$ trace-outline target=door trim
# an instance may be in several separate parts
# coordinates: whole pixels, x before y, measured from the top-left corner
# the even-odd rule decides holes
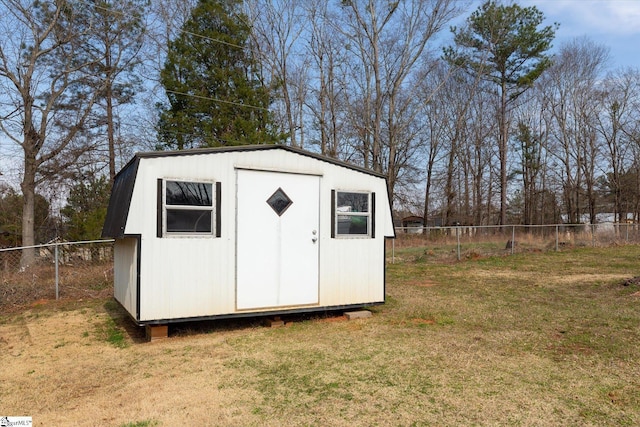
[[[235,287],[235,312],[250,312],[269,311],[300,307],[318,307],[320,304],[320,240],[321,214],[321,179],[322,175],[311,173],[301,173],[278,170],[269,170],[254,168],[242,168],[236,167],[236,210],[235,214],[236,218],[235,223]],[[314,230],[318,238],[313,245],[315,247],[313,260],[306,264],[309,270],[314,263],[313,272],[316,274],[302,275],[296,275],[295,269],[286,269],[287,265],[281,262],[287,257],[280,252],[280,256],[269,258],[279,263],[278,270],[273,270],[277,276],[293,272],[293,275],[288,275],[289,280],[270,282],[266,280],[267,286],[277,283],[278,292],[273,288],[274,293],[270,293],[268,289],[264,292],[265,298],[264,304],[268,304],[270,301],[276,304],[262,305],[258,302],[246,301],[246,295],[241,299],[241,294],[248,295],[246,292],[251,292],[252,287],[252,280],[240,279],[240,269],[247,265],[248,260],[252,259],[250,252],[240,253],[247,244],[246,239],[247,235],[241,236],[240,227],[246,222],[252,220],[247,217],[241,221],[239,216],[244,213],[239,210],[247,208],[253,210],[262,200],[262,196],[264,195],[265,206],[269,208],[270,214],[273,214],[271,207],[266,204],[266,200],[269,195],[264,194],[256,195],[255,203],[252,207],[251,201],[247,202],[243,197],[249,197],[245,194],[242,194],[250,184],[248,181],[251,172],[258,173],[264,172],[274,184],[272,185],[283,186],[286,192],[287,179],[292,179],[292,175],[303,176],[307,176],[302,184],[296,183],[298,195],[303,191],[307,190],[309,195],[313,195],[314,203],[310,202],[311,197],[301,200],[303,207],[306,201],[312,209],[307,210],[308,217],[312,217],[310,212],[316,211],[313,215],[312,228],[309,229],[309,241],[312,238],[311,231]],[[290,241],[294,248],[301,248],[305,251],[304,246],[295,246],[300,244],[304,245],[304,238],[300,240],[296,239]],[[303,292],[300,294],[296,294],[295,289],[290,287],[292,283],[298,283],[302,283],[304,287],[298,288]],[[270,300],[275,295],[276,300],[283,296],[284,302]],[[278,176],[289,176],[281,182],[278,182]],[[297,213],[304,216],[296,218],[299,220],[304,217],[305,210]],[[270,224],[268,221],[262,224],[264,225]],[[255,227],[253,230],[249,227],[250,232],[255,231]],[[295,277],[301,277],[298,282]],[[248,172],[249,174],[243,174],[240,172]],[[284,287],[280,291],[280,284]],[[296,262],[289,265],[298,265]],[[289,301],[286,301],[288,296],[290,296]],[[306,298],[312,301],[304,301]],[[242,299],[242,307],[239,306]],[[303,301],[298,303],[296,299]],[[312,180],[307,178],[318,178]],[[289,232],[294,229],[289,228]],[[252,194],[248,189],[246,191]],[[248,308],[247,305],[253,305]],[[253,281],[254,284],[259,282]],[[310,278],[307,282],[306,278]],[[258,191],[263,191],[263,188]]]

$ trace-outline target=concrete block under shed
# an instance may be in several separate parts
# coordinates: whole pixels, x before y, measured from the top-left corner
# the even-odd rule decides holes
[[[145,325],[146,337],[146,341],[152,341],[168,338],[168,325]]]
[[[285,324],[283,320],[278,316],[270,318],[266,318],[264,322],[265,326],[272,328],[275,328],[285,326]]]
[[[366,310],[358,310],[360,311],[345,312],[344,314],[348,320],[360,319],[372,317],[372,313],[370,311]]]

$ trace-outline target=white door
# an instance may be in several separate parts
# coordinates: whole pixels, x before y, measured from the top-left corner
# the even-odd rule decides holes
[[[319,193],[320,177],[316,176],[249,170],[237,170],[237,239],[236,304],[238,310],[317,304],[319,296]]]

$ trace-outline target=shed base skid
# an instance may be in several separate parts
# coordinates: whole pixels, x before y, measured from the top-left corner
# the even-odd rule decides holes
[[[258,319],[262,318],[275,320],[278,317],[297,314],[306,314],[340,312],[349,312],[362,310],[371,307],[384,304],[384,301],[350,305],[303,308],[274,311],[264,312],[245,312],[217,315],[170,319],[162,319],[147,321],[141,321],[132,316],[126,309],[121,302],[115,299],[124,309],[132,320],[136,325],[145,327],[147,334],[147,338],[149,338],[149,331],[154,331],[157,337],[154,339],[166,338],[168,334],[168,325],[181,323],[220,320],[239,318],[254,318]],[[166,328],[156,330],[152,328]]]

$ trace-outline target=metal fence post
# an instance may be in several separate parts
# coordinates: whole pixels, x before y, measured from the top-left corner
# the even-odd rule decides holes
[[[460,235],[459,226],[456,226],[457,245],[457,258],[459,262],[461,259],[461,252]]]
[[[55,243],[54,248],[55,272],[55,292],[56,300],[60,299],[59,298],[59,245]]]
[[[392,264],[395,264],[395,239],[396,238],[392,239]]]
[[[511,251],[511,255],[515,254],[514,253],[515,244],[515,225],[513,225],[512,228]]]
[[[556,253],[559,249],[559,227],[557,224],[555,227],[555,247]]]
[[[629,241],[629,223],[624,224],[626,225],[625,229],[626,231],[626,235],[625,240],[628,245]]]

